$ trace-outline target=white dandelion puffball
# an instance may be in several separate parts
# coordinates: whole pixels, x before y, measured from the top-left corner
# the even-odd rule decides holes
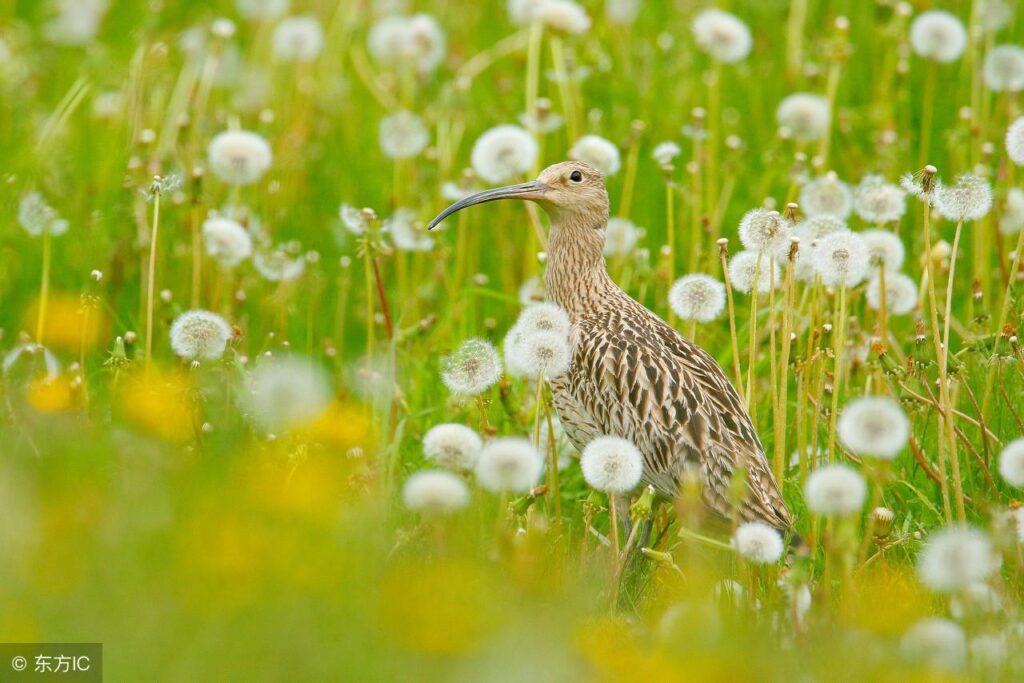
[[[905,214],[905,192],[900,186],[886,182],[882,176],[870,175],[864,177],[855,190],[853,207],[858,216],[864,220],[878,225],[899,220]]]
[[[264,138],[255,133],[247,131],[226,131],[215,136],[209,145],[208,156],[210,167],[218,178],[227,183],[234,185],[247,185],[257,182],[270,167],[272,160],[271,147]]]
[[[999,221],[999,229],[1001,233],[1006,235],[1015,234],[1021,231],[1024,226],[1024,191],[1018,188],[1010,188],[1006,196],[1004,210]]]
[[[597,135],[590,134],[582,137],[573,145],[568,154],[570,159],[584,162],[595,168],[605,176],[615,175],[621,167],[620,152],[616,145],[608,140]]]
[[[786,129],[793,138],[799,141],[811,141],[821,139],[827,132],[831,115],[831,109],[828,101],[825,97],[808,93],[797,93],[788,96],[780,103],[776,113],[776,119],[781,128]]]
[[[536,19],[536,15],[539,8],[548,0],[508,0],[507,7],[510,21],[515,25],[520,26],[528,25]]]
[[[821,239],[814,252],[815,268],[818,275],[826,286],[835,287],[852,287],[864,280],[869,264],[869,254],[866,242],[860,235],[849,231],[842,231],[830,234]]]
[[[623,494],[629,492],[639,484],[643,473],[643,458],[640,452],[632,442],[616,436],[601,436],[588,443],[581,454],[581,466],[584,477],[588,485],[595,489],[614,494]]]
[[[610,23],[621,24],[632,24],[636,19],[642,6],[643,0],[606,0],[605,5],[605,14],[607,19]]]
[[[378,63],[385,65],[413,68],[422,73],[429,73],[435,70],[444,59],[446,47],[445,35],[435,18],[427,14],[417,14],[409,17],[397,16],[385,17],[376,22],[371,29],[368,36],[369,51]]]
[[[232,327],[220,316],[212,312],[201,310],[192,310],[180,314],[174,321],[170,330],[170,339],[171,347],[175,354],[187,360],[213,361],[222,357],[228,343],[233,337]]]
[[[902,637],[900,644],[903,655],[912,660],[925,662],[933,669],[956,671],[963,667],[966,657],[966,639],[962,627],[947,618],[929,617],[920,620],[913,624]]]
[[[838,178],[834,172],[830,172],[807,183],[801,190],[799,197],[799,205],[807,216],[827,215],[846,220],[851,212],[853,204],[853,193],[848,185]]]
[[[784,551],[783,539],[777,530],[763,522],[755,521],[742,523],[736,530],[732,539],[732,545],[745,560],[754,564],[772,564],[778,562]]]
[[[286,282],[296,280],[304,274],[306,261],[302,255],[295,256],[280,248],[267,251],[257,251],[253,257],[253,264],[262,277],[270,282]]]
[[[968,174],[963,174],[957,177],[955,184],[951,186],[939,183],[936,187],[934,201],[936,211],[945,218],[955,221],[979,220],[989,213],[992,207],[993,198],[991,185],[987,180],[979,176]]]
[[[528,439],[517,437],[506,437],[492,440],[485,445],[480,454],[476,467],[476,479],[484,489],[494,492],[520,493],[529,491],[537,482],[543,470],[543,458]]]
[[[408,111],[399,111],[382,119],[379,126],[379,140],[380,146],[385,155],[393,159],[405,159],[417,156],[427,145],[429,141],[429,133],[427,127],[419,116]]]
[[[246,19],[267,21],[278,18],[286,14],[290,7],[290,0],[236,0],[235,4],[239,14]]]
[[[909,313],[916,307],[918,300],[918,289],[914,279],[902,273],[885,273],[885,305],[889,313],[896,315],[904,315]],[[866,288],[865,297],[869,307],[875,310],[882,310],[882,296],[881,277],[875,276],[869,282]]]
[[[832,464],[819,467],[808,476],[804,490],[807,507],[817,515],[844,517],[858,513],[863,506],[867,491],[867,487],[864,477],[852,467],[842,464]]]
[[[999,472],[1004,481],[1016,488],[1024,488],[1024,438],[1018,438],[1007,445],[1000,454],[999,463]]]
[[[881,265],[888,273],[897,271],[902,267],[905,257],[905,248],[901,239],[895,233],[885,230],[871,229],[860,233],[867,246],[869,257],[869,262],[876,270]]]
[[[515,369],[516,374],[532,378],[542,377],[552,379],[560,376],[567,371],[571,361],[571,351],[568,340],[565,336],[556,332],[538,331],[528,332],[518,331],[506,340],[505,351],[508,366]]]
[[[467,395],[477,395],[488,389],[500,379],[502,372],[501,360],[497,351],[491,343],[482,339],[474,338],[466,341],[453,353],[444,359],[443,364],[442,380],[452,393]]]
[[[522,356],[517,349],[523,338],[523,333],[517,326],[513,326],[507,333],[503,341],[502,349],[505,362],[505,369],[509,376],[518,378],[528,376],[528,368],[518,364]]]
[[[524,281],[520,286],[517,293],[517,297],[520,303],[525,306],[544,302],[545,298],[544,284],[540,277],[534,276]]]
[[[837,434],[843,445],[856,454],[876,457],[882,459],[893,459],[905,446],[910,436],[910,422],[900,404],[891,398],[883,397],[863,397],[848,403],[840,413],[837,424]]]
[[[913,50],[920,56],[939,62],[952,62],[959,58],[964,52],[967,42],[967,32],[961,20],[949,12],[938,10],[931,10],[918,15],[912,23],[910,30],[910,42]]]
[[[397,249],[408,252],[428,252],[434,247],[434,241],[414,211],[406,208],[399,208],[387,219],[383,223],[383,228],[390,236],[392,242]]]
[[[713,277],[703,274],[690,274],[677,280],[669,291],[668,300],[673,311],[681,320],[694,321],[704,323],[711,322],[720,316],[726,305],[726,292],[724,284]]]
[[[339,211],[339,216],[345,228],[351,233],[355,235],[361,235],[365,233],[369,227],[368,221],[366,216],[362,210],[348,204],[341,204]]]
[[[794,275],[798,280],[806,282],[813,282],[816,276],[814,255],[820,240],[827,235],[848,230],[846,223],[840,219],[827,214],[820,214],[809,218],[797,225],[793,232],[793,236],[798,237],[800,241],[794,266]],[[776,259],[780,262],[788,262],[790,244],[784,244],[776,254]]]
[[[781,249],[788,251],[793,227],[791,223],[778,212],[761,208],[756,208],[747,212],[740,221],[738,230],[741,243],[747,250],[776,253]]]
[[[426,458],[443,467],[456,470],[472,470],[475,466],[480,452],[483,446],[481,438],[472,428],[456,423],[435,424],[423,437],[423,450]]]
[[[1024,115],[1014,121],[1008,128],[1005,140],[1005,145],[1009,158],[1017,165],[1024,165]]]
[[[246,229],[238,222],[229,218],[217,216],[211,216],[204,221],[202,228],[202,237],[206,252],[211,257],[222,267],[231,268],[236,266],[246,259],[252,254],[253,246],[251,237]]]
[[[268,433],[277,433],[307,426],[322,415],[332,400],[332,391],[329,379],[322,367],[303,357],[290,355],[267,358],[251,374],[249,380],[249,390],[245,397],[246,406],[255,422]]]
[[[781,269],[778,262],[773,260],[766,254],[748,250],[744,250],[734,255],[730,261],[728,269],[730,281],[732,288],[743,293],[750,293],[755,287],[755,281],[758,293],[768,293],[773,287],[778,288],[781,284]]]
[[[556,333],[564,337],[568,337],[570,331],[571,323],[569,316],[561,306],[549,302],[530,304],[524,308],[516,322],[515,328],[526,334],[541,332],[551,332]]]
[[[572,0],[545,0],[536,9],[534,13],[535,20],[539,21],[547,27],[559,32],[578,35],[586,32],[590,27],[591,21],[584,8]]]
[[[736,63],[747,57],[751,50],[752,44],[751,32],[746,24],[735,15],[716,8],[710,8],[699,13],[692,22],[692,30],[696,44],[706,53],[717,61],[725,63]]]
[[[928,539],[918,559],[917,572],[922,583],[933,591],[940,593],[950,593],[962,590],[977,582],[983,582],[998,569],[1000,561],[987,535],[982,531],[968,527],[948,527],[932,534]]]
[[[439,470],[428,470],[414,473],[404,483],[402,493],[403,502],[408,509],[426,516],[438,517],[449,516],[465,508],[469,504],[470,496],[468,487],[462,479],[450,472]]]
[[[665,141],[657,145],[652,152],[652,158],[662,166],[672,163],[681,153],[681,148],[677,143],[670,141]]]
[[[1009,24],[1013,17],[1013,7],[1010,3],[1010,0],[979,0],[978,5],[978,14],[982,29],[987,32],[992,33],[1004,28]]]
[[[496,184],[506,182],[529,172],[536,162],[538,154],[538,146],[532,135],[521,127],[510,124],[502,124],[486,131],[475,141],[471,156],[472,168],[480,178],[489,183]]]
[[[606,257],[624,257],[631,253],[645,232],[628,219],[621,217],[610,217],[605,228],[605,235],[603,251]]]
[[[319,55],[322,50],[324,42],[324,32],[319,20],[315,17],[307,15],[287,18],[280,22],[273,32],[272,41],[274,54],[277,59],[283,62],[305,63],[314,61]]]
[[[18,210],[18,220],[23,229],[31,236],[36,237],[45,234],[52,236],[60,236],[67,232],[69,225],[67,221],[61,218],[53,208],[47,204],[41,193],[37,192],[30,192],[21,199]]]
[[[56,0],[52,4],[56,6],[57,15],[45,25],[44,30],[47,38],[57,43],[69,45],[84,45],[94,40],[109,6],[109,0]]]
[[[983,65],[983,78],[986,85],[990,90],[997,92],[1018,92],[1024,89],[1024,48],[1014,45],[1001,45],[992,48],[986,56]]]

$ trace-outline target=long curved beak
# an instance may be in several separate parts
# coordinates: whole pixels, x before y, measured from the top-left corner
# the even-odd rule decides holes
[[[464,208],[480,204],[503,199],[516,199],[536,201],[540,200],[548,189],[547,185],[539,181],[535,180],[527,182],[483,191],[465,198],[449,206],[430,222],[426,229],[432,230],[446,218],[452,214]]]

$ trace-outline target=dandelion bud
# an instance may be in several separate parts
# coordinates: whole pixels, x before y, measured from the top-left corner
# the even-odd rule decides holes
[[[880,539],[888,536],[892,530],[895,517],[895,513],[889,508],[880,506],[873,509],[870,516],[872,532],[875,537]]]

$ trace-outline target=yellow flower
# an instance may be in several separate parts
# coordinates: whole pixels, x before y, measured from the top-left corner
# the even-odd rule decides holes
[[[74,392],[69,381],[63,376],[55,377],[39,377],[29,385],[27,392],[27,399],[30,405],[37,411],[43,413],[55,413],[69,410],[74,407]]]
[[[118,392],[117,401],[125,418],[136,427],[165,440],[180,443],[192,439],[194,435],[194,406],[190,396],[191,386],[186,377],[178,373],[153,368],[148,379],[142,373],[124,378]]]
[[[54,293],[48,297],[41,343],[50,348],[74,354],[78,354],[83,346],[87,352],[96,347],[106,336],[106,331],[109,326],[107,318],[102,309],[97,306],[94,299],[59,293]],[[38,312],[38,302],[27,310],[23,323],[24,329],[35,329]]]

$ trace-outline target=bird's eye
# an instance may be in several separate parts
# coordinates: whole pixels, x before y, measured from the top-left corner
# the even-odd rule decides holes
[[[574,182],[581,182],[583,178],[582,173],[578,170],[574,170],[570,175],[570,180]]]

